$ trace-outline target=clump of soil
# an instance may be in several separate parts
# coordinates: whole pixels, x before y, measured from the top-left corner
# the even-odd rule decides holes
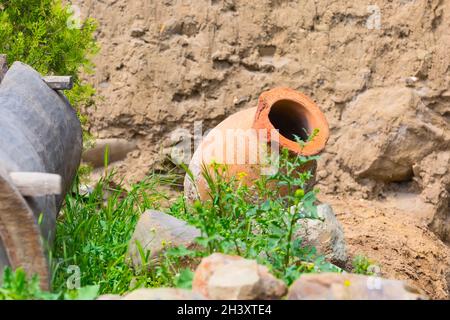
[[[422,291],[432,299],[448,299],[448,279],[450,279],[450,248],[441,242],[438,238],[427,226],[427,216],[433,211],[429,205],[423,203],[420,198],[407,194],[397,194],[395,199],[390,198],[382,201],[356,199],[348,197],[321,197],[321,200],[331,204],[339,220],[343,225],[347,248],[351,257],[361,254],[375,262],[380,268],[382,277],[404,280]],[[350,258],[346,269],[351,270]]]
[[[99,21],[98,39],[103,49],[95,59],[97,65],[95,74],[89,77],[101,96],[95,108],[88,109],[91,131],[97,138],[124,138],[137,144],[138,149],[117,165],[119,173],[131,181],[142,179],[149,171],[159,166],[163,153],[176,142],[170,138],[176,129],[185,128],[193,132],[195,121],[203,121],[203,130],[210,129],[229,115],[245,108],[254,107],[261,92],[277,86],[287,86],[303,92],[315,100],[327,116],[331,129],[330,141],[319,163],[318,174],[319,185],[324,197],[340,195],[333,203],[342,221],[352,250],[365,252],[381,264],[385,276],[411,280],[434,298],[448,297],[448,286],[444,278],[449,271],[448,247],[440,240],[449,240],[450,192],[449,171],[441,169],[448,166],[450,111],[450,2],[437,0],[378,1],[376,6],[369,1],[347,2],[330,0],[316,1],[264,0],[260,1],[230,0],[219,1],[169,0],[160,1],[132,0],[99,1],[91,0],[76,0],[72,2],[80,6],[83,16],[92,16]],[[427,203],[427,214],[403,207],[404,198],[399,193]]]

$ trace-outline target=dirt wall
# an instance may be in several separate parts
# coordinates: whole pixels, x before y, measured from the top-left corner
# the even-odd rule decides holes
[[[206,131],[235,111],[256,106],[258,96],[262,91],[278,86],[289,86],[312,97],[325,113],[331,128],[331,139],[319,163],[318,177],[322,194],[357,199],[381,199],[405,193],[431,205],[412,225],[430,226],[443,240],[448,239],[449,195],[448,172],[449,159],[446,155],[450,149],[450,0],[355,1],[273,0],[250,1],[244,0],[160,0],[75,0],[74,4],[80,6],[82,16],[92,16],[99,21],[98,39],[103,49],[95,59],[96,73],[88,79],[95,85],[100,97],[96,107],[88,110],[91,121],[91,131],[97,138],[125,138],[137,144],[138,150],[131,152],[125,161],[118,164],[119,172],[132,180],[140,179],[159,163],[164,149],[173,143],[170,138],[175,129],[182,127],[193,130],[195,121],[202,121]],[[445,272],[440,273],[439,298],[445,291]],[[438,260],[444,270],[449,258],[446,252]],[[441,241],[432,237],[431,242]]]

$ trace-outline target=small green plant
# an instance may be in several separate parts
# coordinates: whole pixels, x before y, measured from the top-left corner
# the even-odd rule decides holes
[[[188,249],[183,246],[173,247],[167,247],[157,259],[149,260],[150,252],[143,249],[140,243],[136,243],[141,258],[140,267],[136,269],[132,284],[129,289],[131,290],[143,287],[167,287],[188,288],[191,286],[193,275],[192,271],[187,267],[195,259],[204,255],[204,253]]]
[[[192,284],[194,273],[189,269],[186,268],[182,270],[181,271],[177,276],[175,280],[175,285],[177,288],[186,289],[190,289],[192,288]]]
[[[90,176],[93,171],[93,167],[89,164],[85,164],[83,163],[79,166],[75,183],[76,187],[77,186],[81,184],[85,184],[89,182],[90,180]]]
[[[65,300],[92,300],[96,299],[99,295],[99,286],[97,285],[92,285],[88,286],[82,287],[78,289],[68,290],[62,295],[62,299]]]
[[[64,293],[60,292],[58,293],[42,291],[40,287],[40,281],[38,276],[34,276],[28,279],[25,271],[21,268],[19,268],[14,271],[8,267],[4,269],[2,280],[2,284],[0,287],[0,300],[62,300],[60,299],[69,300],[90,300],[95,299],[98,295],[98,286],[90,286],[68,291]]]
[[[371,260],[365,256],[363,255],[358,255],[356,256],[355,256],[352,262],[353,269],[352,272],[357,274],[368,275],[373,275],[375,274],[374,267],[376,267],[376,264]]]
[[[29,280],[24,270],[20,268],[14,271],[10,270],[12,269],[8,267],[4,269],[3,276],[3,283],[0,289],[0,300],[56,300],[60,298],[60,294],[51,293],[47,292],[43,292],[40,288],[40,282],[38,277],[34,276]]]

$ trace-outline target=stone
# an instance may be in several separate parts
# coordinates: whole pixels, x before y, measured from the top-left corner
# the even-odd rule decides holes
[[[418,78],[413,76],[414,77],[409,77],[405,78],[405,82],[406,86],[411,87],[413,87],[418,80]]]
[[[130,241],[128,254],[129,260],[135,268],[140,268],[142,263],[141,256],[137,246],[137,242],[141,245],[144,252],[149,252],[149,261],[156,261],[164,250],[171,247],[184,246],[187,248],[191,248],[195,246],[195,239],[202,234],[198,229],[187,224],[187,223],[172,216],[155,210],[148,210],[142,214],[138,222],[132,237]]]
[[[211,299],[228,300],[248,300],[271,299],[279,299],[285,295],[287,289],[285,283],[271,275],[265,266],[258,265],[256,261],[247,259],[237,256],[233,256],[216,253],[208,257],[203,259],[195,272],[192,287],[194,292],[198,292],[204,296]]]
[[[303,219],[299,221],[300,227],[296,233],[295,238],[302,238],[302,245],[315,247],[319,255],[324,255],[327,260],[339,266],[344,266],[348,258],[346,246],[343,229],[341,224],[336,217],[331,206],[328,204],[322,204],[317,207],[317,214],[322,219]]]
[[[368,276],[353,274],[324,273],[322,274],[305,274],[295,281],[289,289],[287,300],[419,300],[428,298],[414,288],[401,281],[395,280],[390,280],[372,276]]]
[[[254,291],[259,290],[260,278],[258,272],[258,266],[255,261],[245,260],[239,260],[230,264],[219,267],[211,276],[207,284],[208,295],[214,299],[225,300],[225,299],[248,300],[252,299],[257,293]]]
[[[79,194],[83,196],[87,196],[91,195],[94,191],[94,188],[92,186],[84,184],[81,184],[79,187]]]
[[[342,123],[346,130],[341,133],[334,147],[342,167],[360,179],[367,178],[384,182],[397,182],[410,180],[413,175],[412,166],[433,151],[439,150],[449,145],[450,139],[450,123],[425,106],[414,89],[403,87],[394,87],[390,88],[376,88],[368,90],[357,97],[344,111],[342,117]]]
[[[143,37],[141,36],[145,35],[146,31],[144,29],[137,27],[136,27],[132,29],[130,34],[131,34],[132,37],[136,38]]]
[[[205,298],[199,294],[191,291],[183,289],[167,288],[162,288],[148,289],[142,288],[131,292],[124,296],[121,300],[205,300]]]

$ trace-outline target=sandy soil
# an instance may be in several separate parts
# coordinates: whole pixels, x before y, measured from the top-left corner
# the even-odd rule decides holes
[[[448,282],[450,278],[450,248],[441,242],[427,227],[427,221],[432,210],[417,197],[413,198],[408,194],[399,196],[400,198],[405,197],[404,202],[390,199],[379,201],[356,200],[351,198],[338,198],[329,196],[321,197],[321,200],[331,204],[339,220],[343,224],[345,236],[351,261],[355,255],[362,254],[374,261],[380,268],[382,277],[405,280],[421,290],[430,297],[436,299],[448,299]]]

